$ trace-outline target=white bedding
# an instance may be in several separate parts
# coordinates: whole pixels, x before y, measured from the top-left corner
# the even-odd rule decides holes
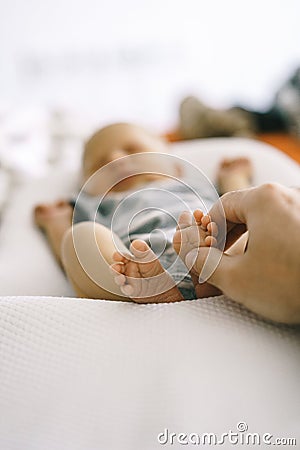
[[[237,433],[237,423],[246,422],[249,433],[269,433],[278,438],[298,438],[298,447],[289,446],[284,448],[300,448],[300,407],[299,403],[300,343],[299,331],[262,322],[222,297],[211,299],[182,302],[174,304],[140,305],[129,303],[74,299],[24,297],[0,298],[0,448],[4,450],[140,450],[195,448],[245,448],[241,445],[230,445],[227,441],[224,446],[160,445],[156,437],[166,429],[176,433],[215,433],[219,437],[230,430]],[[270,448],[269,444],[249,448]]]
[[[168,304],[152,305],[64,298],[73,296],[72,291],[49,252],[43,237],[33,226],[31,220],[31,206],[37,202],[70,195],[76,190],[75,178],[58,172],[54,178],[24,185],[15,192],[0,229],[0,263],[1,283],[0,312],[0,450],[152,450],[162,448],[201,448],[201,446],[178,444],[178,433],[215,433],[219,437],[230,430],[237,433],[237,423],[247,423],[249,433],[272,434],[271,443],[277,438],[297,438],[297,445],[284,448],[300,448],[299,358],[300,329],[275,325],[261,320],[222,296],[215,298]],[[256,176],[254,182],[277,181],[287,185],[300,185],[300,168],[283,154],[264,144],[244,139],[215,139],[173,145],[173,151],[200,165],[211,178],[222,156],[247,155],[253,160]],[[156,437],[166,429],[177,434],[173,444],[160,445]],[[228,441],[222,446],[207,446],[203,448],[245,448],[240,444],[231,446]],[[258,448],[271,448],[264,443]]]

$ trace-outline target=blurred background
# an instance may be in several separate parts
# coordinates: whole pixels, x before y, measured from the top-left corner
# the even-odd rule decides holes
[[[227,108],[236,104],[252,109],[264,111],[270,107],[277,89],[300,64],[300,2],[296,0],[237,0],[217,1],[189,0],[54,0],[0,0],[0,160],[3,167],[10,167],[31,175],[39,175],[45,172],[49,163],[77,164],[75,155],[79,155],[83,139],[96,128],[115,121],[134,121],[161,134],[176,130],[180,103],[185,96],[194,95],[214,108]]]

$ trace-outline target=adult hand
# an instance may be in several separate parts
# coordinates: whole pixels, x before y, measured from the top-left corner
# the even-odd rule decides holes
[[[295,188],[288,188],[278,184],[265,184],[258,187],[228,193],[220,198],[225,214],[227,223],[226,250],[248,229],[248,240],[245,252],[229,255],[230,251],[221,254],[217,248],[211,250],[221,257],[219,264],[207,281],[221,290],[225,294],[255,312],[265,317],[276,321],[288,323],[300,323],[300,190]],[[189,253],[195,252],[189,259],[194,261],[193,270],[199,274],[205,262],[209,249],[204,247],[200,248]],[[219,222],[220,205],[216,204],[211,208],[210,215],[213,221]],[[197,258],[194,257],[197,250]]]

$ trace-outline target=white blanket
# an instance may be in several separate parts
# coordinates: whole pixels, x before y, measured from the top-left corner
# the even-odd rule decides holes
[[[297,438],[300,444],[299,369],[300,334],[294,329],[263,322],[222,297],[213,299],[189,301],[172,304],[148,305],[90,300],[51,298],[0,298],[0,409],[0,448],[7,450],[150,450],[162,448],[202,448],[202,446],[173,444],[159,445],[158,435],[167,429],[170,433],[196,434],[215,433],[220,441],[222,433],[237,432],[238,422],[247,423],[249,433],[272,434],[272,444],[278,438]],[[244,448],[241,444],[233,446],[226,439],[223,449]],[[253,448],[270,448],[269,445],[262,445]],[[163,443],[167,438],[160,435],[160,439]]]

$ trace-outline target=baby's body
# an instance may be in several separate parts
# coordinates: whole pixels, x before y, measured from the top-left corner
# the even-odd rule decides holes
[[[85,191],[79,195],[74,211],[74,221],[72,226],[73,210],[69,203],[64,201],[49,205],[39,205],[35,210],[35,221],[45,232],[53,251],[69,278],[78,296],[92,298],[142,302],[171,302],[191,298],[213,295],[219,291],[207,284],[199,284],[196,276],[191,275],[184,264],[186,254],[194,247],[215,245],[217,229],[207,216],[196,210],[193,217],[189,212],[180,213],[182,206],[180,202],[172,204],[161,192],[173,192],[185,200],[191,210],[198,209],[198,200],[180,181],[180,168],[174,166],[174,176],[179,177],[177,183],[161,175],[156,175],[162,171],[158,164],[157,170],[151,170],[152,174],[140,172],[136,175],[132,175],[124,169],[125,156],[153,152],[166,152],[166,147],[162,140],[150,135],[139,127],[126,124],[117,124],[106,128],[95,134],[86,145],[83,163],[83,182],[93,178],[93,182],[85,184]],[[236,161],[223,163],[219,172],[219,186],[233,189],[246,187],[249,180],[249,162],[241,159]],[[165,242],[151,234],[152,229],[159,229],[165,232]],[[119,213],[119,220],[115,220],[116,226],[112,226],[112,218],[117,209]],[[100,171],[112,162],[113,171]],[[140,210],[138,224],[130,221],[131,217],[136,217]],[[103,186],[110,186],[104,199]],[[196,186],[197,191],[201,194],[201,186]],[[205,206],[211,206],[209,197]],[[168,213],[162,215],[162,209]],[[172,246],[172,234],[175,240]]]

